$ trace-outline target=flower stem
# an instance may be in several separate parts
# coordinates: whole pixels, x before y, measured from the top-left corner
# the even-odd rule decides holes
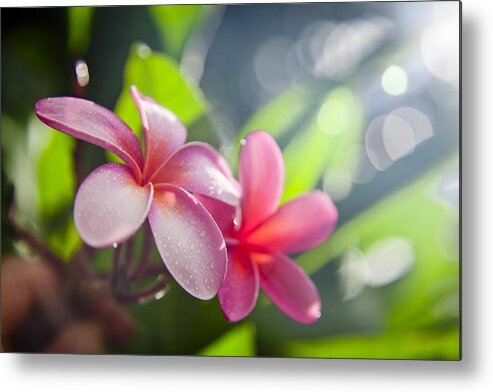
[[[140,278],[146,270],[148,265],[152,247],[152,234],[150,230],[150,226],[147,222],[144,227],[144,236],[142,246],[142,251],[140,260],[138,264],[133,272],[130,277],[130,282],[134,282]]]
[[[132,236],[131,238],[129,238],[125,244],[125,270],[128,270],[131,264],[133,258],[134,252],[134,240]]]
[[[120,263],[121,248],[122,247],[118,246],[114,249],[113,258],[112,270],[111,274],[110,281],[112,292],[113,290],[114,292],[117,287],[119,275]]]
[[[84,145],[82,141],[77,139],[74,151],[74,168],[76,180],[76,187],[78,188],[82,182],[84,178],[83,160],[84,150]]]
[[[155,283],[149,287],[138,292],[132,293],[117,293],[117,299],[121,302],[126,304],[135,303],[142,303],[154,297],[159,293],[167,289],[168,285],[168,280],[165,276],[161,274],[160,276],[159,274]]]

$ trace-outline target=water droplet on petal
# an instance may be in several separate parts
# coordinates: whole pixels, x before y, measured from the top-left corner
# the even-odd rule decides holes
[[[114,249],[115,247],[115,250],[118,246],[118,243],[114,242],[112,245]]]
[[[240,141],[240,143],[242,146],[246,145],[246,140],[242,138]]]

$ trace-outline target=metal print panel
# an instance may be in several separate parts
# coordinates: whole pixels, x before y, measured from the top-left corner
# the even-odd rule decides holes
[[[453,360],[460,360],[460,2],[396,2],[35,8],[2,9],[1,142],[2,219],[1,293],[2,351],[58,353]]]

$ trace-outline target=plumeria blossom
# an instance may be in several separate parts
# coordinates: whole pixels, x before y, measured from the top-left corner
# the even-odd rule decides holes
[[[219,292],[219,300],[225,316],[231,321],[239,321],[248,315],[255,305],[260,287],[277,307],[287,315],[298,322],[308,324],[315,322],[320,315],[320,297],[314,284],[301,268],[285,254],[301,252],[319,245],[328,238],[336,224],[338,216],[336,208],[327,194],[320,191],[312,191],[296,198],[279,207],[284,184],[284,165],[281,152],[275,141],[267,132],[257,131],[251,133],[243,140],[239,163],[239,179],[242,189],[241,208],[230,207],[209,198],[202,198],[203,202],[216,220],[222,231],[227,244],[229,260],[225,281]]]
[[[178,283],[191,294],[201,299],[210,299],[217,293],[224,279],[227,259],[224,239],[217,225],[209,213],[194,195],[198,194],[219,200],[230,205],[237,205],[240,196],[239,187],[222,157],[207,144],[198,142],[185,144],[187,130],[174,114],[151,99],[142,95],[136,87],[132,87],[130,93],[139,111],[144,133],[144,155],[139,141],[130,128],[112,112],[90,101],[71,97],[62,97],[42,99],[36,103],[35,110],[37,115],[45,124],[69,135],[96,145],[116,154],[125,164],[109,163],[96,168],[82,183],[76,195],[74,206],[74,218],[76,227],[82,239],[91,246],[101,248],[124,242],[135,233],[147,218],[159,252],[166,267]]]

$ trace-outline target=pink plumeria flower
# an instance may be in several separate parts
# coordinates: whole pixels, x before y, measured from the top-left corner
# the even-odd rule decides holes
[[[142,95],[135,86],[129,91],[139,111],[144,132],[145,154],[143,155],[138,139],[128,126],[112,112],[92,102],[78,98],[62,97],[42,99],[36,103],[35,110],[38,117],[46,124],[62,132],[104,148],[120,157],[126,164],[109,163],[96,168],[82,183],[75,198],[74,209],[75,225],[82,239],[91,246],[101,248],[122,243],[134,234],[147,217],[159,252],[168,270],[179,284],[192,295],[201,299],[210,299],[217,293],[224,279],[227,259],[224,239],[217,225],[204,207],[190,192],[214,198],[230,205],[236,205],[240,196],[239,189],[226,163],[218,153],[205,143],[196,142],[185,144],[187,130],[174,114],[151,99]]]
[[[239,179],[243,193],[239,210],[210,199],[202,198],[203,202],[219,224],[227,243],[229,262],[225,280],[219,292],[219,298],[222,310],[229,321],[239,321],[248,315],[255,305],[260,287],[277,307],[287,315],[298,322],[307,324],[315,322],[320,316],[320,297],[314,284],[301,268],[285,254],[301,252],[319,245],[327,239],[335,227],[338,216],[336,208],[329,197],[321,191],[312,191],[296,198],[279,207],[279,202],[283,192],[284,174],[284,165],[281,151],[273,138],[266,132],[256,131],[249,134],[244,141],[240,154],[239,167]]]

